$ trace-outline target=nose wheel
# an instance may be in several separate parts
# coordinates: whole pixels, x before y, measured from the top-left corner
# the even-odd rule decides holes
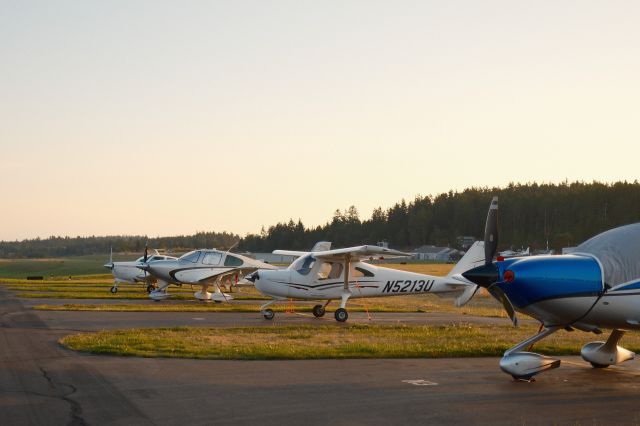
[[[337,322],[345,322],[348,318],[348,314],[346,309],[342,308],[339,308],[335,311],[334,316]]]
[[[118,290],[118,289],[115,285],[111,287],[110,291],[112,294],[116,294]]]
[[[275,314],[273,310],[271,309],[265,309],[261,312],[263,316],[263,317],[268,320],[272,320],[274,318]]]
[[[314,316],[317,317],[321,317],[325,315],[325,309],[323,305],[315,305],[312,311]]]

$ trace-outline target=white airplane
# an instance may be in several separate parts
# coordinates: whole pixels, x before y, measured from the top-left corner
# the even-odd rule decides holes
[[[527,249],[517,250],[506,250],[498,253],[498,255],[504,258],[520,257],[529,256],[530,256],[530,247],[525,248]]]
[[[228,301],[233,299],[231,295],[221,292],[220,288],[223,278],[233,279],[237,282],[240,277],[257,270],[267,270],[276,269],[275,266],[237,254],[213,249],[201,249],[189,252],[177,259],[142,263],[137,265],[137,268],[149,273],[157,279],[157,289],[149,293],[149,297],[153,300],[158,301],[168,298],[170,295],[166,290],[169,284],[181,285],[185,284],[201,286],[201,290],[193,295],[199,300],[212,300],[216,302]],[[215,293],[208,293],[208,285],[214,285]]]
[[[145,262],[148,262],[161,260],[176,259],[175,257],[160,255],[158,251],[154,249],[155,253],[149,257],[147,252],[147,248],[145,246],[145,254],[136,260],[135,261],[113,262],[113,250],[111,249],[109,262],[103,266],[110,269],[114,278],[114,283],[110,290],[114,294],[118,292],[118,283],[128,283],[132,284],[139,283],[147,283],[147,292],[151,292],[154,286],[155,279],[139,269],[138,266]]]
[[[476,242],[446,277],[433,276],[380,267],[362,262],[366,260],[409,256],[411,254],[376,246],[362,246],[331,250],[329,241],[316,244],[311,252],[275,250],[274,254],[300,256],[287,269],[257,271],[247,277],[261,293],[274,299],[261,307],[261,312],[265,319],[273,319],[275,315],[272,309],[268,309],[269,305],[289,299],[328,300],[323,305],[319,304],[313,307],[313,316],[322,317],[325,313],[325,307],[333,300],[341,300],[340,307],[334,312],[335,319],[341,323],[348,319],[346,304],[350,298],[357,298],[432,293],[443,293],[458,296],[455,304],[460,306],[468,301],[477,291],[477,286],[463,277],[462,273],[484,263],[484,242]]]

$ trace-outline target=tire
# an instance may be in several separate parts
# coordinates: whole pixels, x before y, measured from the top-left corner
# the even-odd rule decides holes
[[[312,312],[315,317],[323,317],[325,314],[325,308],[321,305],[315,305],[313,308]]]
[[[274,318],[275,314],[273,310],[269,309],[266,309],[262,311],[263,317],[268,320],[272,320]]]
[[[117,287],[113,286],[114,287],[111,287],[110,291],[112,294],[116,294],[118,290]]]
[[[146,291],[148,292],[146,293],[150,293],[154,290],[154,286],[151,284],[150,283],[147,287]]]
[[[608,365],[601,364],[590,362],[593,368],[600,369],[608,368],[610,366]]]
[[[531,382],[535,382],[535,380],[533,377],[533,375],[525,375],[521,376],[511,375],[514,380],[517,381]]]
[[[348,314],[345,308],[340,308],[335,311],[334,316],[337,322],[345,322],[348,318]]]

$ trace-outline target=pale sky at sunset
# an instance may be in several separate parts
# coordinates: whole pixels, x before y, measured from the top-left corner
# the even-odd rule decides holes
[[[184,234],[212,230],[244,234],[292,217],[314,226],[330,219],[334,210],[355,205],[365,219],[376,206],[388,207],[401,199],[476,186],[503,186],[510,182],[611,181],[639,178],[640,155],[640,1],[302,1],[135,1],[58,1],[0,0],[0,240],[67,235],[146,234],[150,236]]]

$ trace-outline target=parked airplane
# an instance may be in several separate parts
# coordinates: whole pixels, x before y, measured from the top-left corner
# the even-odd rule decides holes
[[[275,266],[240,255],[214,249],[202,249],[189,252],[177,259],[154,262],[144,262],[137,265],[138,268],[149,273],[158,280],[157,289],[151,292],[148,297],[158,302],[171,296],[166,290],[169,284],[181,285],[185,284],[201,286],[201,290],[193,295],[199,300],[212,300],[216,302],[227,301],[233,299],[231,295],[221,292],[220,286],[224,278],[233,279],[237,282],[240,277],[260,269],[276,269]],[[208,292],[209,285],[214,285],[216,291],[212,294]]]
[[[498,200],[495,196],[491,203],[485,227],[485,264],[464,273],[464,277],[486,289],[503,304],[513,322],[517,327],[516,311],[526,314],[540,321],[542,326],[538,334],[518,344],[505,352],[499,364],[502,370],[516,379],[529,380],[537,374],[560,366],[560,360],[526,351],[528,347],[561,329],[586,331],[601,334],[603,329],[613,329],[606,342],[598,341],[586,344],[581,351],[582,358],[596,368],[605,368],[634,358],[635,353],[616,345],[627,330],[640,328],[640,223],[615,228],[600,234],[579,245],[574,253],[566,255],[529,257],[493,260],[498,241]]]
[[[498,255],[504,258],[519,257],[529,256],[530,254],[530,249],[528,246],[526,249],[516,250],[506,250],[501,252],[500,251]]]
[[[145,272],[140,270],[138,266],[145,262],[149,262],[153,261],[162,260],[176,259],[175,257],[160,255],[158,251],[154,249],[155,253],[149,257],[147,248],[145,246],[145,254],[135,261],[113,262],[113,249],[111,249],[109,262],[103,266],[111,270],[114,278],[114,283],[110,290],[114,294],[118,292],[118,283],[128,283],[132,284],[139,283],[143,283],[147,284],[147,292],[153,291],[155,279]]]
[[[275,250],[274,254],[300,256],[286,270],[258,271],[247,277],[261,293],[274,299],[261,307],[261,312],[265,319],[273,319],[275,314],[269,306],[277,302],[285,301],[289,298],[317,300],[328,300],[313,307],[313,316],[322,317],[325,313],[325,309],[332,300],[340,300],[340,306],[333,315],[338,322],[345,322],[349,316],[345,304],[351,298],[387,296],[432,293],[446,293],[458,295],[457,304],[462,304],[475,293],[477,287],[463,277],[461,273],[483,263],[483,243],[479,242],[473,245],[448,276],[442,277],[420,274],[376,266],[363,262],[364,259],[403,257],[411,254],[376,246],[362,246],[331,250],[329,242],[320,242],[309,252]]]

